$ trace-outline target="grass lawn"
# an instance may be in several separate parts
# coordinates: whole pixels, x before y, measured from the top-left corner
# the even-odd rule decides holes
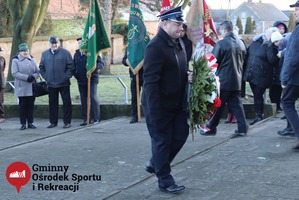
[[[124,93],[125,95],[124,89],[120,82],[115,78],[100,78],[98,88],[98,94],[101,104],[124,104],[125,100]],[[111,76],[119,75],[121,79],[127,87],[128,103],[130,103],[131,96],[130,89],[130,85],[129,68],[125,67],[122,65],[111,65]],[[75,78],[71,78],[71,96],[73,104],[79,104],[80,102],[79,92],[77,82]],[[4,104],[16,104],[16,98],[13,93],[7,92],[5,94],[5,99]],[[48,95],[36,98],[35,104],[48,104]],[[61,99],[60,100],[60,104],[62,104]]]
[[[86,20],[87,19],[75,19],[71,20],[52,20],[52,26],[53,30],[51,31],[51,35],[54,35],[59,37],[68,36],[80,36],[83,34],[85,26]]]

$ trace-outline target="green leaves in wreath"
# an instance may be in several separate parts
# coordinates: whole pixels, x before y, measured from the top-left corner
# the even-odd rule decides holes
[[[210,72],[211,69],[208,66],[208,62],[203,55],[198,57],[197,59],[193,59],[193,79],[189,102],[190,122],[192,133],[196,129],[196,125],[204,123],[207,117],[208,117],[208,113],[212,110],[214,103],[209,101],[213,91],[215,91],[215,87],[213,83],[215,82],[215,77]]]

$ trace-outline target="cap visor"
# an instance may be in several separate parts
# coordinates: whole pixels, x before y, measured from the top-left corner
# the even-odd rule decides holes
[[[183,24],[184,20],[183,19],[179,19],[179,20],[171,18],[169,18],[170,21],[177,22],[182,22]]]
[[[299,7],[299,4],[295,3],[297,4],[293,4],[289,6],[291,7]]]

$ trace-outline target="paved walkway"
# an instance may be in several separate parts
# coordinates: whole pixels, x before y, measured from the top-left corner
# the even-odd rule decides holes
[[[148,199],[221,200],[292,200],[299,199],[299,173],[297,169],[299,165],[299,154],[290,150],[295,138],[278,136],[276,132],[286,126],[286,121],[279,118],[283,114],[267,119],[251,127],[247,137],[231,139],[230,137],[236,128],[236,124],[220,124],[217,135],[213,137],[205,137],[195,133],[194,142],[191,136],[173,163],[173,174],[177,182],[186,186],[186,190],[180,194],[174,195],[163,193],[158,190],[156,177],[144,171],[143,166],[150,156],[150,142],[145,123],[129,124],[129,118],[121,117],[85,127],[79,127],[80,120],[73,120],[71,129],[62,129],[62,122],[55,128],[47,130],[48,121],[44,119],[36,119],[35,125],[39,128],[34,130],[28,129],[20,132],[18,119],[13,118],[0,125],[0,154],[1,158],[0,167],[0,184],[1,200],[22,199],[58,200],[62,199],[73,200],[96,200],[100,199],[119,200],[125,199],[136,200]],[[18,161],[26,163],[31,171],[31,178],[28,184],[24,185],[19,194],[14,187],[8,183],[5,177],[7,167],[12,163]],[[39,180],[36,175],[64,175],[62,171],[41,171],[59,166],[67,166],[67,172],[68,180],[52,181]],[[86,179],[78,183],[77,176]],[[61,185],[64,190],[56,189]],[[95,180],[101,174],[101,180]]]

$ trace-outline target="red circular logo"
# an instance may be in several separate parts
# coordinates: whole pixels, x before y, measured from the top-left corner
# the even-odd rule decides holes
[[[12,185],[16,187],[18,193],[20,192],[20,188],[25,185],[29,182],[31,176],[31,172],[30,169],[25,163],[21,162],[15,162],[11,164],[10,164],[7,169],[6,172],[6,178],[8,182]]]

